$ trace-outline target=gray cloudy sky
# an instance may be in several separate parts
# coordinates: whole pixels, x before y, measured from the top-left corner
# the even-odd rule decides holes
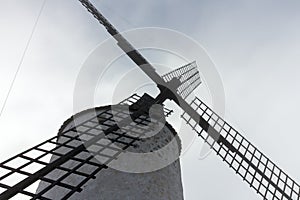
[[[114,1],[104,0],[92,0],[95,4],[112,23],[122,31],[133,28],[154,26],[173,29],[184,33],[199,42],[207,51],[214,62],[223,82],[226,98],[226,118],[233,122],[241,132],[275,162],[296,180],[300,180],[300,159],[298,155],[300,148],[299,143],[298,114],[300,110],[300,97],[299,93],[300,85],[300,0],[228,0],[224,1],[208,0],[188,0],[184,1],[174,0],[137,1],[131,0]],[[3,160],[54,135],[64,120],[72,115],[73,107],[73,91],[76,78],[83,63],[91,51],[108,36],[104,30],[76,0],[47,0],[38,24],[3,113],[0,119],[0,159]],[[181,160],[185,199],[189,200],[208,199],[252,200],[261,198],[214,155],[199,161],[200,142],[195,142]],[[42,0],[1,0],[0,13],[0,105],[2,106],[42,3]],[[97,106],[108,102],[98,99]]]

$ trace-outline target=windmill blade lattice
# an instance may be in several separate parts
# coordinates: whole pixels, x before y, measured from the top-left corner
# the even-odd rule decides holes
[[[199,71],[198,72],[196,61],[190,63],[172,71],[162,76],[163,80],[168,83],[169,82],[174,78],[178,79],[180,83],[177,87],[176,92],[184,99],[186,99],[194,90],[196,88],[201,84],[201,81]]]
[[[272,200],[270,199],[283,200],[300,200],[300,186],[290,177],[284,172],[251,143],[218,115],[204,103],[196,97],[190,104],[210,125],[216,131],[232,146],[229,149],[223,142],[218,142],[214,139],[192,119],[187,113],[183,113],[182,117],[215,152],[218,155],[238,174],[258,193],[265,199]]]
[[[141,104],[145,106],[146,102],[151,100],[146,94],[142,97],[135,94],[120,103],[112,109],[109,105],[105,110],[93,117],[64,131],[60,134],[45,141],[5,161],[0,164],[0,200],[8,199],[12,197],[24,199],[48,199],[47,192],[54,190],[60,190],[62,194],[61,199],[67,199],[75,193],[82,191],[82,186],[91,179],[94,179],[96,174],[103,169],[105,169],[110,162],[116,159],[130,147],[135,147],[135,142],[140,141],[140,137],[146,130],[145,126],[151,122],[147,114],[143,111],[135,115],[138,111],[130,114],[124,110],[124,106],[137,106],[136,109],[139,109]],[[34,188],[43,181],[47,185],[36,192]],[[165,116],[169,116],[172,111],[165,108],[164,111]],[[78,182],[66,182],[65,180],[75,177]],[[55,179],[49,174],[56,173],[61,175]],[[120,124],[126,126],[126,132],[120,130]],[[68,162],[73,162],[72,168],[66,167]],[[129,123],[126,123],[130,117]]]

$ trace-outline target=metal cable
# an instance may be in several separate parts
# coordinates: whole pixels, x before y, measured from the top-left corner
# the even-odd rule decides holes
[[[20,61],[18,65],[17,70],[14,75],[13,79],[11,83],[8,91],[3,104],[0,113],[0,118],[2,115],[4,110],[11,92],[14,84],[19,72],[21,67],[23,63],[23,61],[27,51],[32,39],[34,33],[38,23],[40,17],[46,2],[46,0],[44,0],[41,7],[37,18],[35,22],[29,38],[27,42],[24,50]]]

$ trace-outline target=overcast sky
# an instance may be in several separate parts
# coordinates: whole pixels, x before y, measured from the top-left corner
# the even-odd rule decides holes
[[[299,134],[299,125],[300,97],[299,93],[300,85],[300,0],[228,0],[224,1],[208,0],[160,0],[144,1],[124,0],[120,1],[104,0],[92,0],[95,4],[120,31],[143,27],[160,27],[172,29],[184,33],[198,42],[204,47],[215,64],[223,82],[226,99],[225,117],[237,127],[242,133],[286,172],[299,182],[300,181]],[[73,112],[73,91],[77,75],[89,53],[108,37],[106,32],[76,0],[47,0],[28,49],[0,120],[0,159],[3,160],[55,135],[60,126]],[[195,142],[181,159],[185,200],[210,199],[252,200],[261,198],[215,155],[211,155],[203,160],[199,160],[200,142]],[[42,0],[1,0],[0,13],[0,107],[3,104],[42,4]],[[104,99],[95,102],[99,105],[107,103]]]

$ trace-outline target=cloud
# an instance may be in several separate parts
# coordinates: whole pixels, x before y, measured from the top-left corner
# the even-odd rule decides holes
[[[300,1],[239,1],[235,0],[221,1],[173,1],[169,0],[145,1],[122,0],[122,1],[94,0],[95,4],[121,30],[135,27],[156,26],[176,29],[194,38],[202,44],[214,61],[223,81],[226,95],[226,117],[233,121],[244,134],[294,178],[300,180],[299,171],[300,161],[297,157],[299,133],[297,127],[299,106],[299,79],[300,73],[299,46]],[[3,160],[56,134],[59,127],[72,113],[73,91],[78,72],[91,51],[108,36],[103,27],[76,1],[51,0],[47,2],[29,49],[3,115],[0,119],[1,136],[0,157]],[[210,156],[202,162],[198,160],[200,142],[196,142],[183,157],[181,162],[185,196],[186,200],[211,199],[261,199],[245,184],[216,156]],[[37,14],[40,5],[33,0],[21,1],[6,0],[0,8],[0,51],[1,55],[0,64],[0,104],[3,102]],[[101,91],[108,92],[110,86],[106,84]],[[166,54],[161,59],[167,62],[169,58]],[[83,89],[89,86],[88,78]]]

